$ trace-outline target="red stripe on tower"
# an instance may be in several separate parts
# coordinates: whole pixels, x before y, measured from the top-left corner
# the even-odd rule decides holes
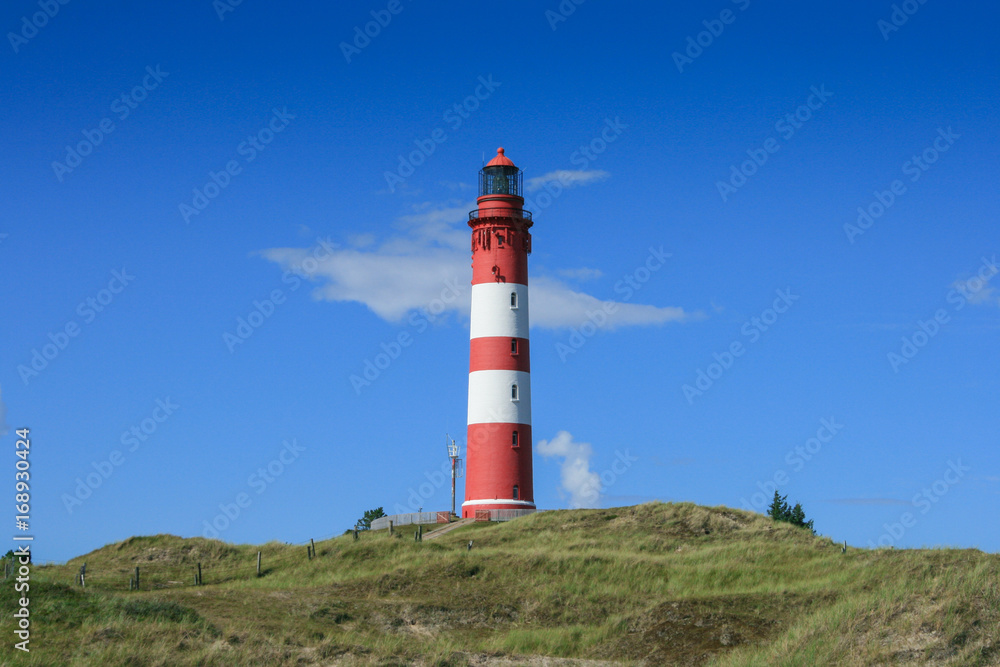
[[[470,213],[469,225],[472,229],[472,293],[465,502],[462,506],[462,517],[474,517],[478,509],[534,509],[532,477],[530,373],[528,334],[528,282],[527,257],[531,249],[531,213],[523,210],[522,173],[499,147],[496,157],[480,170],[478,208]]]
[[[485,370],[508,370],[530,372],[529,347],[529,341],[525,338],[513,338],[484,336],[471,340],[470,351],[470,372]]]

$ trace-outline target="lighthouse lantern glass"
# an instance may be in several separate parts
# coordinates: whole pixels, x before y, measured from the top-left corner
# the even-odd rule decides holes
[[[522,192],[522,171],[514,166],[487,166],[480,171],[480,181],[479,196],[498,194],[521,196]]]

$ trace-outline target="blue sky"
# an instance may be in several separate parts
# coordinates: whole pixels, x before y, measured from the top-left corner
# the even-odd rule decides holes
[[[505,7],[409,2],[275,4],[16,2],[2,10],[3,182],[0,265],[5,322],[0,329],[0,428],[13,480],[15,428],[31,428],[31,527],[38,559],[60,561],[135,534],[214,535],[231,542],[300,541],[341,533],[369,507],[447,509],[445,433],[464,447],[468,361],[469,241],[465,215],[474,206],[477,171],[500,145],[524,172],[535,222],[530,263],[535,497],[540,507],[614,506],[656,499],[760,509],[775,487],[803,506],[820,533],[857,545],[1000,547],[991,519],[1000,511],[1000,390],[998,254],[998,9],[986,2],[696,2],[668,8],[659,3],[542,2]]]

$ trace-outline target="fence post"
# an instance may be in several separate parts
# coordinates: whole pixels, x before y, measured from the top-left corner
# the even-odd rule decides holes
[[[389,527],[389,532],[390,536],[394,534],[394,527],[393,522],[391,519],[388,523]]]
[[[199,562],[197,565],[197,580],[196,585],[202,585],[202,564]]]
[[[134,578],[135,582],[135,590],[140,590],[140,571],[139,566],[135,566],[135,574]]]
[[[307,547],[307,556],[308,560],[312,561],[312,549],[310,545],[306,545]]]
[[[314,540],[311,537],[310,541],[311,547],[312,557],[316,557],[316,552]]]
[[[419,538],[418,541],[422,542],[422,538],[423,526],[419,524],[418,529],[418,534]]]
[[[261,577],[261,553],[262,552],[258,551],[257,558],[257,577]]]
[[[130,591],[134,590],[135,586],[135,582],[134,577],[130,577],[129,588]]]

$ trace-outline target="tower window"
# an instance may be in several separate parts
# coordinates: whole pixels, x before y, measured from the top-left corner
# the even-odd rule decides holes
[[[511,401],[519,401],[518,394],[518,386],[516,383],[511,385]]]
[[[517,355],[518,353],[518,343],[517,339],[511,339],[511,355]]]
[[[519,489],[518,485],[514,485],[513,488],[513,499],[518,501],[519,497]]]
[[[516,448],[519,447],[518,431],[514,430],[512,433],[512,447]]]
[[[510,309],[518,309],[518,300],[516,292],[511,292],[510,299]]]

